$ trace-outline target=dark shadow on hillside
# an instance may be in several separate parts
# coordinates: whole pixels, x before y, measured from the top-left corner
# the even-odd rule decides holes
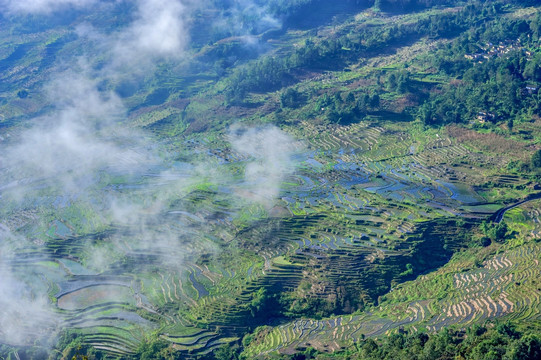
[[[378,111],[369,113],[369,115],[376,117],[382,120],[390,121],[403,122],[410,122],[414,120],[413,116],[410,114],[404,112],[402,113],[398,113],[390,111],[382,110]]]
[[[368,2],[364,1],[359,4],[356,0],[336,1],[331,1],[319,0],[300,7],[295,13],[287,18],[284,23],[284,28],[305,30],[328,24],[340,17],[351,16],[353,12],[362,10],[367,8]]]

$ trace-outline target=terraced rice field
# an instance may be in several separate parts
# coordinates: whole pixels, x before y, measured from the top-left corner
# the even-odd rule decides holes
[[[477,159],[470,149],[441,133],[418,138],[390,127],[366,122],[349,126],[316,126],[305,122],[302,134],[294,128],[286,128],[295,139],[291,161],[296,169],[281,180],[279,196],[271,207],[257,203],[258,180],[248,185],[243,178],[244,168],[255,159],[228,146],[227,137],[187,141],[185,152],[216,167],[221,176],[194,180],[194,166],[185,162],[172,162],[169,170],[152,166],[129,176],[114,175],[115,169],[98,181],[93,202],[75,196],[62,198],[36,180],[12,185],[6,178],[1,189],[28,187],[38,196],[20,206],[6,207],[0,218],[4,227],[33,239],[33,243],[15,248],[3,265],[15,270],[20,266],[38,266],[47,288],[42,290],[53,300],[60,321],[85,334],[85,342],[113,354],[132,354],[150,331],[165,326],[159,335],[187,356],[206,353],[224,343],[235,341],[251,326],[249,304],[258,289],[294,293],[303,281],[316,279],[312,296],[323,298],[335,296],[338,286],[367,298],[378,295],[371,287],[390,288],[390,278],[375,278],[374,263],[384,267],[393,279],[405,270],[398,259],[416,249],[423,225],[458,216],[474,223],[499,207],[486,203],[473,186],[481,175],[471,168]],[[502,316],[521,316],[521,312],[539,302],[534,293],[521,293],[515,282],[526,281],[505,270],[518,261],[519,254],[512,253],[494,258],[478,269],[448,278],[455,296],[447,300],[428,298],[395,305],[388,318],[371,313],[326,320],[302,320],[275,328],[263,342],[251,348],[252,353],[287,350],[303,344],[319,344],[330,351],[362,335],[377,336],[400,326],[423,327],[434,331],[446,325]],[[103,212],[111,195],[138,203],[136,223],[111,226],[111,215]],[[130,163],[142,161],[135,153],[124,160]],[[540,235],[536,224],[530,231],[533,237]],[[450,250],[460,247],[460,242],[446,244]],[[534,206],[527,213],[539,221]]]
[[[497,254],[488,256],[486,260],[476,266],[470,262],[469,269],[465,271],[463,260],[459,257],[437,271],[420,277],[413,283],[405,283],[394,288],[379,305],[360,315],[350,315],[321,320],[300,320],[276,327],[271,332],[248,348],[248,357],[271,352],[292,353],[297,349],[311,346],[321,351],[332,351],[348,345],[364,337],[377,337],[400,329],[413,330],[425,329],[431,333],[452,325],[456,325],[466,327],[474,323],[482,323],[487,320],[498,318],[518,320],[536,318],[541,308],[540,283],[541,269],[539,265],[541,244],[533,240],[519,245],[508,245],[500,248]],[[530,216],[523,221],[530,223],[537,224],[539,220],[529,204],[519,209]]]

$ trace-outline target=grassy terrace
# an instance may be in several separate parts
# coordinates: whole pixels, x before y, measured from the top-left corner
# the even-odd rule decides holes
[[[23,200],[6,196],[0,211],[0,224],[31,241],[24,243],[9,240],[9,257],[1,265],[21,275],[31,273],[45,280],[40,289],[55,307],[53,316],[82,336],[82,343],[112,355],[131,356],[155,336],[188,358],[206,355],[225,344],[239,343],[245,334],[269,322],[264,317],[266,300],[279,311],[268,327],[258,329],[243,353],[250,359],[312,347],[325,352],[338,351],[365,337],[380,337],[403,329],[434,332],[449,326],[465,327],[499,318],[521,321],[540,321],[540,200],[528,202],[505,213],[504,219],[509,228],[507,241],[483,245],[482,222],[499,209],[538,191],[539,174],[526,168],[533,150],[540,148],[541,120],[536,114],[513,124],[482,124],[474,118],[459,125],[425,126],[414,110],[438,86],[461,81],[432,67],[430,55],[457,39],[426,34],[393,41],[390,51],[375,48],[335,66],[309,65],[290,72],[292,80],[264,91],[249,91],[242,103],[228,102],[227,92],[236,70],[258,60],[240,62],[219,77],[212,66],[202,66],[198,77],[157,75],[145,88],[125,98],[130,127],[143,129],[163,144],[165,164],[124,175],[121,168],[104,169],[91,180],[92,185],[69,197],[60,196],[62,185],[46,186],[46,179],[29,179],[13,185],[18,169],[7,169],[0,179],[2,192],[12,186],[33,195]],[[271,205],[258,202],[254,190],[268,185],[261,179],[248,184],[243,175],[247,167],[258,161],[232,147],[227,127],[236,121],[248,125],[276,124],[293,139],[290,164],[294,169],[278,181],[279,192]],[[77,45],[63,31],[50,31],[17,39],[16,51],[9,55],[5,44],[0,47],[0,69],[7,63],[18,65],[0,74],[0,81],[34,90],[45,81],[55,57],[76,50]],[[442,11],[453,15],[459,7],[397,15],[367,10],[350,17],[346,21],[309,30],[292,29],[270,41],[267,56],[283,56],[311,41],[317,44],[377,28],[383,31],[424,21]],[[16,136],[23,126],[18,122],[47,110],[40,95],[17,99],[16,92],[1,87],[0,126]],[[421,94],[418,98],[389,86],[389,76],[409,72],[409,84]],[[110,205],[111,197],[135,205],[119,226]],[[362,112],[347,121],[341,112],[351,100],[364,106]],[[198,58],[209,57],[230,39],[194,50]],[[531,18],[536,11],[507,8],[505,16]],[[290,89],[302,95],[294,104],[284,105],[282,98]],[[140,161],[144,155],[134,152],[119,161],[120,166]],[[26,76],[35,65],[43,68],[39,76]]]
[[[336,289],[344,285],[348,291],[364,293],[367,299],[374,299],[381,294],[374,290],[374,283],[388,289],[394,281],[407,277],[405,263],[413,263],[417,272],[426,266],[410,252],[415,249],[426,256],[449,249],[448,256],[469,241],[462,242],[452,232],[447,240],[443,234],[449,231],[449,219],[459,215],[467,223],[476,224],[477,219],[483,219],[503,203],[491,205],[486,199],[494,190],[485,191],[483,185],[490,180],[501,195],[514,199],[528,192],[509,187],[509,180],[518,185],[528,183],[511,175],[495,177],[488,172],[483,174],[484,164],[478,162],[481,152],[474,147],[462,145],[444,129],[441,134],[396,133],[396,123],[382,123],[378,126],[365,124],[354,126],[332,126],[313,128],[319,136],[305,136],[318,152],[308,151],[298,174],[285,182],[281,206],[290,213],[279,217],[264,217],[237,232],[233,241],[240,249],[225,253],[212,260],[202,259],[187,268],[181,277],[162,274],[153,278],[158,282],[145,284],[148,296],[154,296],[153,304],[161,304],[163,312],[180,299],[186,306],[179,318],[171,312],[172,321],[192,325],[164,333],[162,338],[172,342],[178,350],[195,353],[221,343],[213,341],[224,336],[231,341],[245,331],[253,292],[259,288],[298,294],[303,281],[312,280],[317,284],[302,295],[325,299],[336,295]],[[340,318],[340,328],[330,319],[325,328],[323,320],[281,327],[280,341],[271,334],[271,347],[265,343],[248,354],[317,343],[328,344],[327,338],[306,340],[311,328],[332,332],[332,339],[342,346],[361,335],[380,335],[397,328],[395,324],[434,331],[450,324],[465,324],[514,313],[511,293],[493,299],[491,295],[506,274],[492,273],[509,262],[496,257],[478,270],[463,274],[465,285],[482,276],[487,287],[474,290],[457,287],[457,294],[446,300],[442,300],[440,278],[429,286],[440,291],[437,297],[412,298],[410,302],[403,301],[392,310],[365,318],[361,315]],[[432,249],[422,238],[426,232],[443,240]],[[204,329],[210,327],[211,331],[198,330],[196,334],[182,335],[183,329]],[[359,327],[368,320],[375,322],[364,330]],[[404,291],[395,286],[388,297]],[[533,298],[522,305],[524,309],[537,301]],[[228,256],[235,256],[238,262],[232,267]],[[505,216],[517,216],[518,210],[513,210]],[[436,318],[443,311],[450,316]],[[242,223],[248,221],[242,213]],[[444,254],[440,263],[447,261]],[[236,158],[234,153],[225,156]],[[527,229],[535,233],[529,224]]]
[[[537,204],[518,207],[513,214],[506,215],[508,221],[520,214],[523,224],[530,231],[520,233],[514,240],[504,245],[494,244],[481,250],[475,248],[456,254],[451,261],[440,269],[394,287],[391,292],[382,297],[378,305],[355,314],[318,320],[303,319],[276,327],[265,335],[252,342],[245,352],[247,357],[254,357],[272,352],[290,353],[299,348],[314,347],[323,352],[334,351],[346,347],[365,336],[372,336],[376,337],[398,331],[397,329],[434,331],[453,325],[464,327],[487,320],[499,318],[527,321],[536,320],[541,306],[539,292],[539,264],[540,236],[530,230],[538,227],[537,213],[533,212],[531,207]]]
[[[239,212],[223,202],[229,194],[191,188],[181,202],[189,205],[190,213],[164,217],[170,221],[180,219],[202,234],[227,228],[228,234],[210,242],[224,248],[223,252],[209,254],[168,272],[156,271],[156,262],[164,255],[160,248],[142,252],[128,233],[118,238],[117,231],[107,230],[97,236],[74,236],[85,228],[70,225],[70,208],[65,209],[62,223],[52,217],[47,226],[24,224],[33,212],[17,212],[9,219],[31,233],[41,230],[48,239],[46,247],[33,254],[23,249],[13,262],[35,261],[52,257],[57,262],[43,263],[51,283],[57,283],[59,288],[52,293],[61,314],[73,328],[81,330],[87,344],[118,354],[134,352],[148,330],[155,329],[178,350],[194,354],[207,351],[239,338],[250,326],[250,304],[257,289],[264,288],[271,294],[282,292],[296,297],[328,300],[339,296],[338,289],[361,295],[367,305],[393,287],[392,295],[399,293],[395,284],[408,278],[406,264],[412,264],[416,274],[430,268],[422,259],[428,256],[444,264],[454,251],[466,245],[470,239],[457,237],[452,226],[474,226],[494,210],[485,199],[497,190],[501,197],[516,198],[528,192],[508,186],[510,179],[521,185],[524,180],[484,172],[479,161],[480,150],[460,144],[446,129],[437,133],[398,132],[396,123],[364,123],[358,125],[342,126],[305,126],[305,135],[294,133],[294,128],[285,128],[310,145],[300,154],[299,172],[285,180],[277,215],[260,212]],[[431,297],[413,300],[409,306],[392,311],[409,315],[395,319],[397,323],[435,330],[447,324],[478,320],[511,313],[512,291],[505,299],[467,298],[465,288],[460,302],[435,303]],[[365,330],[358,329],[365,315],[340,318],[347,327],[337,328],[333,339],[353,339],[357,336],[382,334],[395,327],[379,320]],[[334,332],[323,320],[314,320],[299,327],[280,327],[285,333],[272,340],[273,348],[265,342],[260,351],[291,347],[288,340],[299,334],[299,342],[319,328]],[[111,269],[101,275],[92,271],[86,245],[97,240],[111,245]],[[507,214],[520,229],[535,234],[533,226],[517,208]],[[242,166],[246,160],[231,151],[217,152],[213,156],[223,156],[223,167]],[[496,277],[489,289],[497,287],[498,277],[490,272],[508,263],[502,258],[495,258],[493,267],[487,264],[484,275]],[[218,217],[205,227],[198,219],[212,214],[230,212],[229,218]],[[111,299],[95,297],[97,288],[115,291]],[[443,309],[453,317],[440,319],[430,316]],[[361,304],[350,300],[345,310],[353,310]],[[472,276],[482,276],[475,272],[460,281],[469,284]],[[495,184],[487,191],[482,186],[487,180]],[[464,219],[459,225],[454,218],[458,215]],[[307,281],[315,285],[308,288],[302,285]],[[179,205],[172,201],[171,212]],[[536,301],[532,297],[523,307]],[[358,335],[348,335],[357,329]],[[439,241],[427,242],[430,237]]]

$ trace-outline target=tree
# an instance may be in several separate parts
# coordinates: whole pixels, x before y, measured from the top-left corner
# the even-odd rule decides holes
[[[355,103],[355,97],[352,92],[349,92],[347,96],[346,97],[346,101],[345,99],[346,104],[351,106],[352,105]]]
[[[510,350],[510,354],[508,358],[514,360],[526,360],[541,359],[541,339],[534,335],[525,335],[522,339],[518,340]]]
[[[507,224],[503,220],[499,223],[490,223],[484,221],[480,227],[481,231],[489,238],[493,241],[500,242],[504,240],[507,234],[508,228]]]
[[[510,118],[507,123],[507,126],[509,130],[509,132],[512,132],[513,131],[514,123],[513,119],[511,118]]]
[[[373,110],[374,109],[380,106],[380,98],[378,94],[373,94],[370,99],[370,106]]]
[[[259,288],[256,292],[252,294],[252,301],[251,301],[249,306],[252,317],[256,317],[260,311],[264,308],[269,298],[265,289],[266,288]]]
[[[531,165],[533,169],[540,169],[541,167],[541,149],[539,150],[537,150],[532,156],[531,161]]]
[[[227,344],[225,344],[219,348],[214,352],[213,357],[216,360],[235,360],[239,358],[238,353],[238,348],[234,348]]]
[[[289,88],[283,92],[280,97],[281,106],[284,108],[286,107],[290,108],[294,108],[298,106],[301,102],[302,101],[302,97],[300,93],[296,90],[292,88]]]

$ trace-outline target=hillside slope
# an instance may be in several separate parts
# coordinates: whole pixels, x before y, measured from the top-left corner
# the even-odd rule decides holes
[[[157,11],[142,11],[155,3],[94,1],[99,11],[75,4],[59,16],[54,13],[2,15],[0,34],[0,273],[3,277],[0,318],[6,329],[0,329],[0,356],[28,358],[204,358],[354,358],[368,346],[426,336],[438,340],[450,330],[462,343],[464,332],[479,326],[491,337],[503,322],[521,331],[501,341],[514,350],[528,340],[535,351],[540,315],[539,218],[541,166],[541,6],[535,1],[452,1],[420,0],[344,1],[337,5],[318,0],[278,1],[209,1],[209,8],[168,0],[174,23],[187,32],[173,39],[176,46],[161,48],[166,42],[140,42],[136,24],[147,29]]]

